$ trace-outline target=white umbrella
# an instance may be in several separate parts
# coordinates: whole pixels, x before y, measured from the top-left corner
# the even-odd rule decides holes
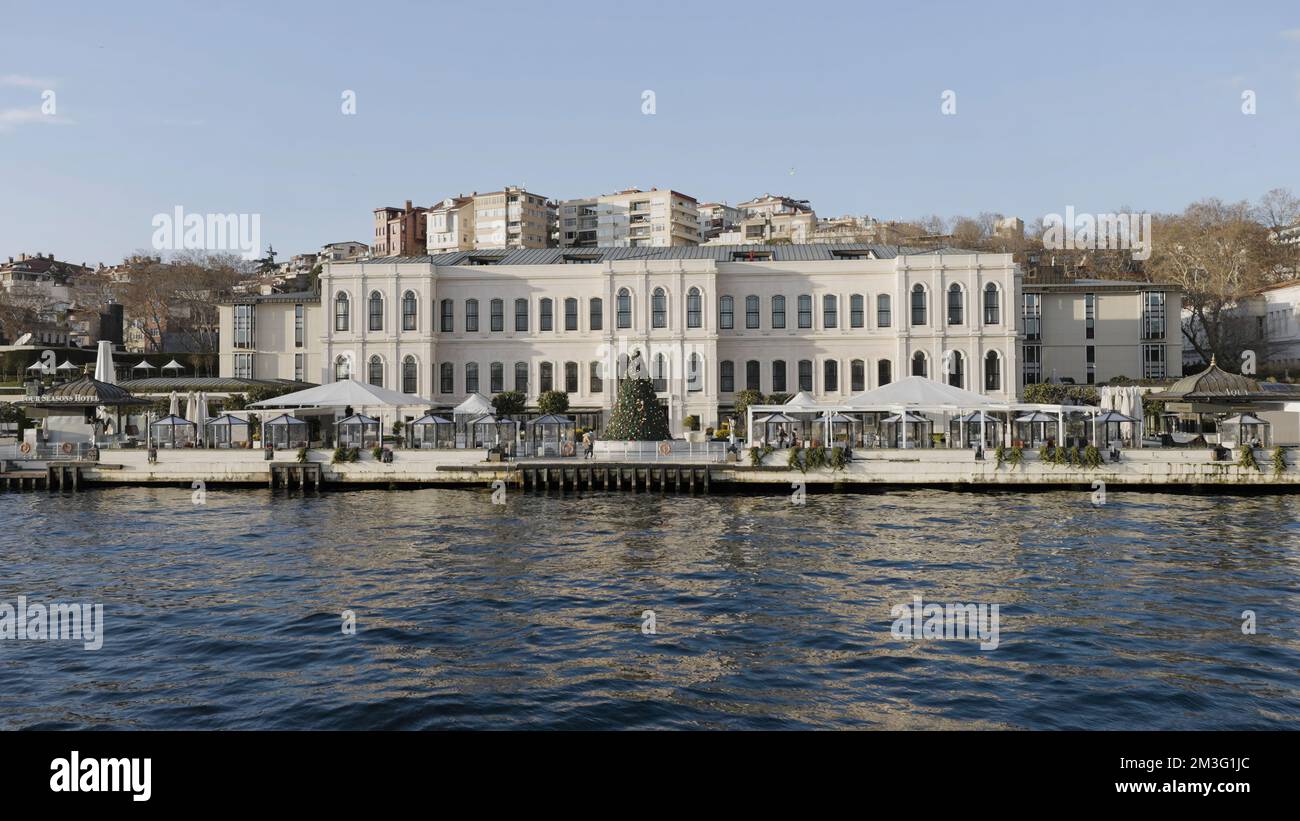
[[[42,371],[44,370],[44,365],[42,362],[38,361],[27,367],[29,368],[25,369],[31,371],[31,370]]]
[[[184,418],[192,422],[197,422],[197,405],[195,391],[190,391],[186,393],[185,402],[185,411]]]
[[[164,372],[170,369],[179,372],[185,369],[184,367],[174,359],[173,359],[160,369]]]
[[[169,400],[169,416],[179,416],[179,396],[177,392],[173,390],[170,395]]]
[[[78,370],[78,366],[74,364],[69,360],[65,360],[63,363],[57,366],[56,370],[63,371],[74,371]]]
[[[194,419],[198,429],[201,433],[206,431],[206,426],[208,419],[207,397],[204,392],[198,392],[197,397],[196,418]]]
[[[110,384],[116,384],[116,375],[113,357],[113,344],[109,341],[101,340],[98,344],[94,378],[98,381]]]
[[[132,370],[152,370],[156,369],[156,366],[151,365],[147,360],[143,360],[132,367]]]

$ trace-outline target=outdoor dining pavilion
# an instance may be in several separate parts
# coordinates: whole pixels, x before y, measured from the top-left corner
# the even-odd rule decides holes
[[[1107,410],[1101,413],[1093,415],[1091,419],[1094,430],[1092,441],[1096,447],[1104,449],[1109,448],[1113,443],[1122,444],[1125,440],[1121,429],[1122,425],[1136,423],[1135,418],[1114,410]]]
[[[227,413],[209,420],[206,424],[207,447],[222,449],[239,448],[248,448],[251,444],[251,424],[246,420]]]
[[[262,424],[262,443],[264,447],[270,447],[276,449],[290,449],[308,446],[309,426],[306,421],[286,414],[282,414]]]
[[[1060,443],[1061,439],[1058,430],[1062,427],[1060,417],[1040,411],[1034,411],[1013,419],[1013,428],[1014,432],[1013,441],[1018,441],[1029,447],[1036,447],[1047,443],[1049,439],[1054,443]]]
[[[575,423],[566,417],[550,414],[535,418],[527,423],[529,453],[539,456],[572,456],[575,452]]]
[[[406,429],[407,433],[407,447],[418,449],[455,448],[455,423],[443,417],[432,414],[427,414],[422,417],[408,424]]]
[[[885,439],[891,448],[927,448],[933,445],[932,433],[934,421],[923,415],[908,410],[901,413],[886,417],[882,421]]]
[[[763,442],[773,447],[784,447],[792,441],[794,435],[802,426],[802,421],[782,412],[778,412],[753,420],[752,424],[759,426],[757,441]]]
[[[1225,444],[1230,442],[1236,446],[1241,446],[1254,443],[1258,446],[1268,447],[1272,442],[1271,433],[1271,424],[1252,414],[1244,413],[1224,419],[1220,422],[1221,442]]]
[[[949,423],[950,442],[956,442],[958,447],[965,448],[978,447],[982,444],[984,448],[996,447],[1002,440],[1003,420],[986,411],[980,410],[954,418]]]
[[[382,442],[380,429],[380,423],[378,419],[358,413],[339,420],[336,425],[337,444],[341,447],[364,449],[372,449],[379,446]]]
[[[150,439],[153,445],[160,448],[177,448],[194,447],[198,438],[196,423],[177,415],[167,415],[151,423],[150,428]]]
[[[506,418],[498,418],[490,413],[479,417],[470,424],[468,429],[472,438],[473,447],[505,447],[509,453],[513,455],[519,436],[519,422]]]

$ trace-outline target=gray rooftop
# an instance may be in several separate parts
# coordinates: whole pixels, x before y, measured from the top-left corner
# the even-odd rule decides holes
[[[475,250],[423,256],[390,256],[357,261],[368,263],[417,263],[447,266],[471,264],[477,259],[498,265],[538,265],[563,264],[574,260],[600,262],[618,260],[665,260],[710,259],[721,262],[746,261],[751,254],[760,262],[763,256],[773,261],[826,261],[851,257],[891,259],[901,255],[972,254],[977,252],[952,248],[925,248],[867,243],[809,243],[807,244],[684,246],[648,248],[644,247],[613,247]]]

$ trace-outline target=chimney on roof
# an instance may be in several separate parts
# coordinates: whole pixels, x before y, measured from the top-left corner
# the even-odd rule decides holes
[[[405,210],[410,211],[412,208],[412,201],[408,199],[408,200],[405,201]]]

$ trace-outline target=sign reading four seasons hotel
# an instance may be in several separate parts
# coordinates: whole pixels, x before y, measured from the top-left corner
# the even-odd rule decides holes
[[[412,394],[413,404],[454,405],[470,394],[520,390],[532,400],[547,390],[566,391],[574,411],[611,409],[616,395],[612,378],[638,350],[668,407],[675,432],[688,414],[715,425],[740,391],[751,389],[767,394],[805,391],[820,399],[848,396],[917,373],[1000,398],[1016,394],[1018,369],[1015,303],[1019,275],[1010,255],[951,252],[898,253],[894,247],[863,245],[786,245],[730,247],[547,249],[460,252],[430,257],[394,257],[326,265],[319,294],[281,294],[240,300],[222,310],[222,372],[232,376],[300,379],[317,383],[352,378]]]

